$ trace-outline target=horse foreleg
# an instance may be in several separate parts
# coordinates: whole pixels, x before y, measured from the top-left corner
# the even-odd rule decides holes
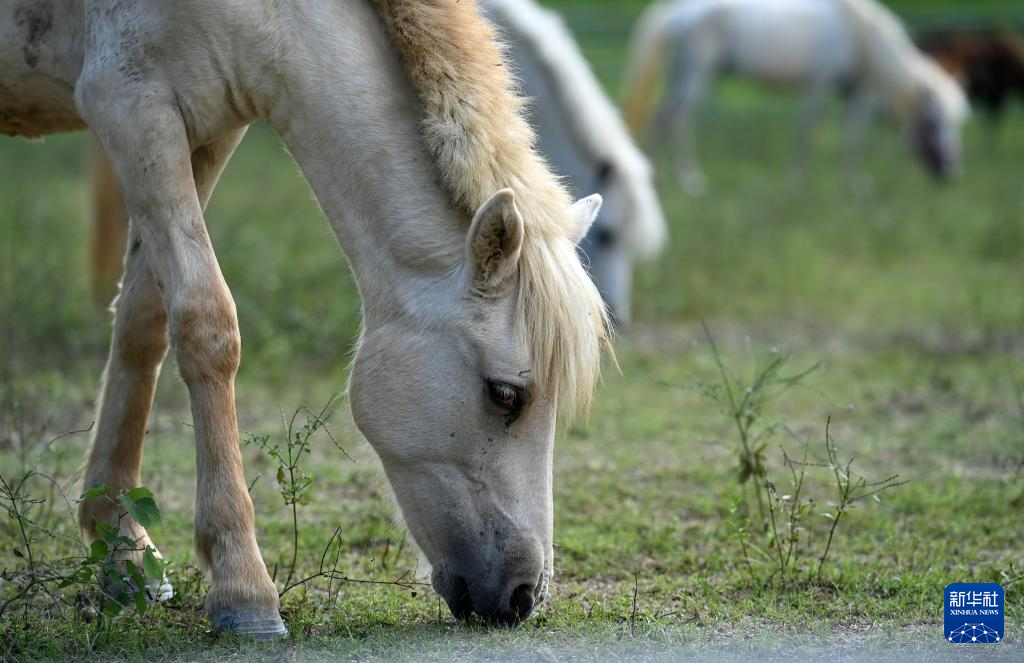
[[[659,109],[656,121],[659,134],[664,136],[673,161],[677,179],[682,189],[690,195],[699,195],[705,193],[707,186],[707,180],[696,160],[695,114],[707,87],[709,73],[690,67],[674,67],[669,78],[669,89]]]
[[[120,526],[120,532],[136,542],[133,550],[124,550],[117,554],[117,559],[128,559],[141,568],[142,549],[153,544],[144,528],[129,517],[120,520],[116,497],[120,492],[140,486],[140,468],[146,428],[161,364],[168,347],[165,310],[156,281],[146,263],[145,254],[137,233],[133,233],[133,240],[125,256],[125,272],[117,302],[112,344],[104,374],[94,433],[85,469],[84,487],[106,484],[109,499],[95,497],[79,504],[79,521],[87,537],[95,539],[97,523]],[[157,589],[155,599],[170,598],[172,588],[165,582]]]
[[[849,188],[854,195],[861,197],[867,194],[871,187],[870,177],[863,170],[863,150],[867,135],[867,127],[871,112],[871,98],[865,91],[855,90],[849,98],[845,110],[843,133],[843,166]]]
[[[793,160],[793,167],[790,175],[792,188],[797,189],[802,188],[806,164],[812,149],[817,128],[824,106],[831,92],[831,86],[823,83],[812,85],[802,104]]]
[[[203,219],[202,204],[242,133],[238,132],[192,154],[173,92],[151,81],[137,94],[125,85],[116,71],[94,70],[78,86],[79,110],[99,136],[124,188],[125,202],[143,250],[167,312],[169,335],[181,376],[189,391],[196,440],[197,480],[195,543],[199,558],[212,572],[212,584],[205,607],[216,629],[264,637],[286,634],[278,612],[278,595],[266,569],[255,538],[253,506],[244,480],[235,410],[234,381],[240,359],[240,339],[235,306],[216,259]]]

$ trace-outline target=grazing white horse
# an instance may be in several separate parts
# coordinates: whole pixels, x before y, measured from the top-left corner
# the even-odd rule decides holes
[[[961,164],[960,129],[970,110],[965,95],[954,79],[915,47],[897,17],[874,0],[675,0],[649,8],[634,32],[626,105],[627,121],[635,133],[644,127],[660,71],[668,62],[665,89],[655,123],[660,139],[667,141],[675,152],[677,175],[684,189],[697,194],[704,188],[705,178],[694,158],[693,114],[716,74],[731,73],[774,85],[802,89],[805,94],[797,151],[798,165],[803,161],[815,123],[826,101],[832,94],[843,93],[847,100],[846,145],[848,167],[852,166],[852,152],[862,139],[867,106],[875,99],[909,127],[916,153],[932,174],[944,180],[958,173]]]
[[[618,324],[630,322],[633,260],[652,257],[664,247],[667,233],[662,209],[653,182],[653,175],[649,162],[633,142],[613,103],[608,99],[560,17],[530,0],[479,0],[482,11],[497,25],[506,44],[509,61],[520,79],[523,92],[529,99],[528,114],[539,140],[539,147],[557,174],[561,175],[574,193],[598,191],[604,200],[601,212],[580,246],[595,281]]]
[[[264,637],[283,633],[277,594],[260,554],[240,456],[233,390],[241,343],[235,308],[206,231],[203,209],[227,160],[250,122],[263,118],[278,132],[310,183],[350,262],[363,299],[363,327],[352,366],[349,395],[355,421],[379,456],[410,531],[433,568],[432,583],[458,618],[475,612],[494,623],[523,620],[546,594],[552,571],[552,456],[556,414],[585,408],[597,379],[607,320],[602,302],[575,251],[601,204],[595,196],[574,204],[536,152],[490,28],[469,0],[305,0],[241,3],[224,0],[0,0],[0,133],[29,136],[87,127],[95,132],[114,166],[131,220],[123,280],[85,483],[105,483],[112,494],[138,485],[143,442],[159,368],[170,345],[190,395],[197,452],[196,549],[213,576],[205,607],[215,627]],[[87,534],[118,516],[106,500],[94,499],[82,503],[79,518]],[[131,533],[141,546],[151,544],[145,529],[132,521]]]

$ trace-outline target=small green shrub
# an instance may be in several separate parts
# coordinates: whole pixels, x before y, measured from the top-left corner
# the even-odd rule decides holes
[[[719,376],[719,383],[709,384],[697,381],[700,392],[719,405],[734,426],[736,434],[737,479],[741,492],[729,509],[729,528],[740,549],[752,585],[761,586],[774,582],[789,584],[803,577],[820,583],[840,522],[857,503],[869,497],[878,500],[880,493],[904,484],[897,474],[875,481],[852,473],[853,458],[843,461],[831,433],[831,418],[825,426],[825,458],[821,463],[809,460],[810,439],[804,440],[800,460],[793,458],[780,446],[786,475],[784,484],[773,479],[766,457],[767,443],[776,432],[790,429],[766,417],[765,406],[796,385],[818,368],[818,364],[792,374],[783,372],[792,355],[773,349],[766,363],[755,365],[749,380],[743,380],[725,362],[706,324],[704,330]],[[814,571],[802,561],[812,553],[813,516],[816,506],[807,489],[813,474],[824,473],[826,478],[822,483],[831,494],[827,510],[820,513],[830,522]],[[757,507],[756,516],[751,510],[748,495],[750,491],[755,495]],[[788,484],[789,490],[779,490],[780,485]]]
[[[168,562],[159,557],[151,545],[140,549],[137,542],[125,534],[121,523],[129,516],[145,528],[159,523],[161,516],[151,491],[144,487],[123,491],[114,499],[107,495],[107,486],[102,484],[89,488],[75,502],[91,499],[107,499],[118,508],[117,524],[97,523],[97,537],[88,547],[77,541],[81,553],[57,559],[42,558],[36,553],[38,537],[71,539],[35,519],[33,513],[47,501],[29,494],[27,488],[31,479],[42,478],[60,490],[56,480],[34,471],[29,471],[16,480],[10,480],[0,475],[0,502],[18,533],[17,544],[12,553],[23,563],[19,567],[4,570],[0,575],[0,616],[19,605],[38,603],[58,608],[68,604],[67,594],[84,593],[98,604],[99,619],[115,617],[126,608],[134,607],[140,616],[145,616],[150,602],[157,598],[150,590],[162,586]],[[126,557],[130,553],[141,553],[141,564],[137,565]],[[70,519],[75,523],[70,501],[60,492],[65,501]]]
[[[285,442],[283,446],[272,441],[269,435],[244,434],[243,440],[246,445],[257,447],[269,456],[277,465],[275,477],[278,490],[286,507],[291,511],[292,544],[291,555],[284,584],[287,589],[291,587],[297,563],[299,542],[298,506],[308,504],[308,493],[314,479],[303,467],[302,460],[312,451],[314,438],[319,431],[323,430],[336,447],[348,457],[347,453],[330,431],[328,422],[339,401],[338,395],[333,395],[318,413],[304,406],[295,410],[288,419],[282,418],[284,424]],[[301,427],[295,426],[299,415],[304,415],[306,420]]]

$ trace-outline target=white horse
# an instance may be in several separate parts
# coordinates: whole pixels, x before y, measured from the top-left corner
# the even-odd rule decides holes
[[[480,0],[481,9],[496,25],[508,46],[508,59],[518,75],[525,95],[529,98],[528,116],[538,135],[540,149],[574,193],[598,191],[604,200],[601,212],[580,246],[586,256],[592,275],[617,322],[627,325],[631,317],[631,286],[634,259],[653,257],[664,246],[667,234],[663,212],[654,186],[651,167],[628,133],[613,103],[608,99],[560,17],[530,0]]]
[[[965,96],[958,83],[915,47],[897,17],[874,0],[676,0],[650,8],[635,28],[627,89],[626,116],[632,130],[639,131],[648,121],[648,109],[663,62],[668,61],[666,87],[656,120],[656,129],[675,151],[677,174],[684,189],[696,193],[704,188],[705,178],[694,158],[693,114],[716,74],[727,72],[775,85],[803,89],[805,96],[797,148],[797,165],[802,164],[816,120],[829,96],[840,92],[847,98],[846,147],[848,168],[853,166],[852,154],[863,137],[866,112],[870,101],[879,100],[891,114],[908,124],[916,153],[933,175],[946,180],[961,169],[960,129],[970,110]]]
[[[458,618],[475,612],[496,623],[523,620],[546,594],[552,571],[552,456],[556,414],[585,408],[597,379],[607,320],[601,299],[575,251],[601,204],[595,196],[574,204],[537,154],[489,27],[469,0],[304,0],[240,3],[221,0],[0,0],[0,133],[29,136],[87,127],[95,132],[113,163],[132,222],[113,337],[85,479],[86,485],[105,483],[111,494],[138,485],[143,441],[159,368],[170,344],[191,399],[197,450],[196,549],[213,576],[205,607],[216,628],[268,637],[283,633],[276,591],[260,554],[239,451],[233,392],[241,345],[235,308],[207,235],[203,211],[219,175],[249,122],[263,118],[277,131],[308,179],[350,262],[363,299],[363,327],[352,366],[349,395],[355,421],[378,454],[411,533],[433,568],[432,583]],[[87,534],[118,516],[105,499],[83,502],[79,517]],[[131,521],[131,533],[141,546],[151,544],[145,529]]]

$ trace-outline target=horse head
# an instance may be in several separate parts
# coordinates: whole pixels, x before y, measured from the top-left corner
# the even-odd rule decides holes
[[[922,67],[921,82],[917,105],[911,121],[911,137],[914,151],[926,168],[936,179],[947,181],[957,176],[962,169],[961,129],[969,114],[969,106],[965,93],[958,83],[935,63],[928,59]]]
[[[520,328],[522,294],[532,299],[542,287],[531,276],[533,258],[569,266],[599,306],[599,300],[575,254],[575,246],[598,212],[600,197],[586,198],[570,208],[575,228],[538,246],[533,245],[511,190],[497,192],[477,210],[469,229],[461,269],[427,297],[430,307],[389,317],[384,322],[368,321],[352,368],[350,398],[354,419],[377,453],[408,528],[432,568],[432,583],[457,618],[467,618],[474,612],[492,623],[507,625],[525,619],[545,597],[553,566],[552,458],[558,398],[572,388],[567,379],[544,369],[553,360],[537,350]],[[576,346],[579,355],[566,360],[587,364],[587,351]],[[554,337],[563,341],[574,330],[563,328]],[[595,321],[580,321],[591,328],[576,331],[592,334]],[[573,302],[562,302],[562,309],[572,309]]]

